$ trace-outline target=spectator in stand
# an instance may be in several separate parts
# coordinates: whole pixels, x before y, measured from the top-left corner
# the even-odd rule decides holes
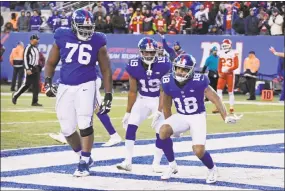
[[[111,20],[111,21],[113,28],[114,34],[124,34],[125,32],[125,24],[126,26],[124,18],[122,15],[120,15],[118,10],[116,10],[115,9],[114,14]]]
[[[2,15],[1,14],[0,12],[0,28],[2,29],[2,27],[4,24],[4,20]],[[2,30],[1,30],[1,31],[2,31]]]
[[[54,33],[55,31],[55,30],[61,26],[60,19],[60,15],[59,17],[58,12],[55,8],[52,12],[52,14],[48,19],[47,23],[52,30]]]
[[[137,34],[141,34],[143,29],[143,23],[144,17],[145,16],[141,15],[141,9],[139,8],[137,8],[130,23],[130,28],[129,33]]]
[[[130,9],[129,11],[127,3],[123,2],[122,4],[121,2],[121,8],[120,13],[124,18],[126,24],[125,29],[126,27],[126,30],[128,29],[129,23],[131,19]],[[127,32],[127,31],[125,31],[126,34]]]
[[[197,13],[196,11],[195,17],[197,21],[197,33],[200,34],[206,34],[208,31],[208,23],[209,19],[208,14],[208,9],[204,9],[204,5],[201,4],[200,7],[200,9]]]
[[[42,23],[42,19],[41,18],[38,14],[38,11],[36,10],[33,11],[33,16],[30,18],[30,22],[31,32],[38,32],[40,27]]]
[[[160,10],[158,12],[157,10],[157,15],[153,23],[153,29],[155,32],[156,33],[165,34],[167,30],[167,24],[165,19],[163,18],[162,13]]]
[[[101,12],[103,18],[104,17],[105,17],[107,13],[106,9],[102,4],[102,2],[97,2],[97,6],[95,8],[94,6],[93,13],[95,16],[96,17],[97,17],[99,12]]]
[[[16,13],[11,13],[11,18],[10,23],[12,24],[13,28],[12,30],[14,31],[18,31],[17,22],[17,17]]]
[[[172,20],[173,20],[177,21],[175,23],[175,27],[177,31],[177,34],[180,34],[181,33],[183,18],[179,15],[179,11],[177,10],[175,10],[173,16],[172,15]]]
[[[176,21],[177,20],[173,19],[170,25],[167,27],[168,31],[167,33],[170,34],[178,34],[179,31],[177,30],[176,25]]]
[[[171,14],[168,8],[169,7],[165,7],[163,10],[162,15],[166,22],[166,24],[168,27],[171,23]]]
[[[245,35],[257,35],[259,34],[259,30],[258,26],[259,22],[258,18],[254,15],[254,10],[252,7],[250,10],[250,15],[245,18]]]
[[[189,9],[188,10],[188,6],[187,8],[184,2],[181,2],[180,5],[180,10],[179,8],[180,15],[182,18],[187,14]]]
[[[234,21],[233,28],[235,30],[236,34],[243,35],[245,32],[244,16],[244,15],[243,11],[239,11],[238,14],[238,18]]]
[[[95,21],[95,28],[97,32],[100,32],[104,33],[105,31],[105,22],[102,17],[103,16],[99,15],[98,16]]]
[[[237,7],[233,5],[228,5],[228,6],[225,10],[224,15],[223,26],[225,34],[234,35],[235,33],[234,29],[233,28],[234,21],[237,19]]]
[[[147,35],[153,35],[154,33],[153,26],[154,22],[153,22],[154,20],[151,14],[151,13],[150,9],[146,9],[146,10],[143,22],[143,33]]]
[[[278,8],[275,8],[275,6],[272,10],[272,15],[271,15],[268,23],[271,28],[270,29],[271,35],[283,35],[283,31],[282,27],[283,25],[284,19],[279,13],[279,12]]]
[[[28,20],[28,24],[29,28],[28,31],[31,31],[30,18],[31,20],[31,13],[32,12],[28,11],[26,12],[26,16]]]
[[[105,29],[105,33],[113,33],[113,25],[112,24],[110,15],[107,15],[106,18]]]
[[[11,33],[9,32],[13,31],[13,27],[12,23],[8,22],[7,22],[4,27],[4,33]]]
[[[10,12],[10,1],[1,1],[1,7],[0,5],[1,11],[2,12]]]
[[[25,16],[25,12],[23,9],[21,12],[21,16],[19,17],[17,21],[17,25],[19,32],[28,32],[29,28],[29,19]]]
[[[261,16],[260,14],[260,19],[261,19],[258,26],[260,31],[260,35],[270,35],[270,26],[268,24],[268,14],[262,14]]]
[[[196,29],[196,24],[195,26],[196,22],[194,15],[193,17],[192,11],[190,8],[187,13],[184,17],[185,26],[184,24],[183,29],[184,30],[186,31],[186,34],[193,34],[195,27]]]
[[[62,10],[60,17],[60,26],[62,27],[66,27],[70,28],[71,26],[71,16],[66,16],[66,14],[65,10]]]

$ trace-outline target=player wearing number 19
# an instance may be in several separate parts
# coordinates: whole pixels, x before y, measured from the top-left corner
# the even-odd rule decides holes
[[[160,124],[164,119],[162,112],[162,102],[161,100],[163,92],[160,92],[161,82],[161,77],[168,73],[171,67],[171,63],[167,57],[157,57],[158,46],[156,41],[146,36],[139,41],[138,46],[141,56],[137,59],[131,59],[126,67],[126,69],[129,74],[130,89],[128,95],[128,101],[126,113],[123,119],[123,126],[126,130],[125,143],[126,151],[126,155],[125,159],[122,163],[117,165],[117,168],[121,170],[131,171],[132,167],[131,168],[132,163],[133,149],[136,137],[136,132],[139,126],[150,114],[154,117],[151,126],[155,129],[157,139],[158,136]],[[153,163],[153,171],[157,172],[161,172],[160,167],[160,163],[163,153],[160,142],[156,140],[156,145]]]
[[[100,114],[108,113],[110,111],[112,98],[112,77],[109,58],[106,47],[106,36],[102,33],[94,32],[95,24],[92,13],[82,9],[77,9],[72,16],[72,28],[60,28],[56,30],[54,36],[55,42],[50,52],[45,69],[46,84],[46,95],[54,98],[56,90],[52,84],[52,78],[57,64],[61,59],[62,65],[60,72],[60,77],[61,81],[56,96],[56,112],[60,124],[61,130],[67,141],[74,151],[79,154],[80,158],[78,169],[75,171],[74,176],[89,176],[89,167],[94,164],[91,155],[91,151],[94,139],[93,128],[93,114],[95,109],[96,87],[96,77],[97,79],[95,64],[98,60],[103,77],[105,92],[105,97],[100,107]],[[76,130],[77,124],[79,128],[80,136]]]
[[[193,56],[186,54],[179,55],[174,61],[173,64],[172,74],[164,76],[162,79],[162,85],[164,93],[163,102],[163,110],[165,118],[166,119],[160,129],[159,136],[160,140],[162,143],[162,148],[169,163],[169,169],[162,175],[161,180],[169,179],[171,175],[177,173],[178,171],[177,165],[174,158],[173,143],[171,139],[171,135],[178,135],[189,130],[189,128],[192,138],[192,149],[195,154],[210,171],[206,180],[207,183],[212,183],[216,182],[217,176],[217,169],[209,153],[205,151],[206,135],[206,115],[204,101],[204,95],[215,104],[225,122],[228,123],[236,123],[237,117],[228,116],[225,108],[220,98],[209,84],[209,80],[207,76],[194,72],[196,62]],[[172,115],[171,110],[172,104],[172,100],[174,101],[176,109],[178,113]]]

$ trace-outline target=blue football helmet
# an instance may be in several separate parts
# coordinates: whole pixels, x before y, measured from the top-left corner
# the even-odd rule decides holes
[[[174,78],[175,79],[179,82],[182,82],[193,77],[194,72],[196,63],[196,59],[191,55],[189,54],[182,54],[180,55],[174,59],[173,63],[172,74]],[[183,72],[177,72],[178,67],[179,68],[182,68]]]
[[[78,9],[73,12],[72,17],[71,26],[72,30],[75,34],[79,40],[86,41],[90,40],[95,30],[95,23],[94,18],[92,13],[86,10],[82,9]]]
[[[149,37],[144,37],[139,41],[138,46],[142,60],[145,64],[150,65],[155,62],[157,58],[158,48],[158,43],[153,39]]]

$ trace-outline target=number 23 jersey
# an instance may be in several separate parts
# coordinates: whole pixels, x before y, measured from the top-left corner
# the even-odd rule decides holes
[[[137,80],[137,85],[140,95],[150,97],[158,97],[160,94],[161,79],[164,75],[168,73],[171,67],[171,65],[170,60],[166,57],[158,57],[157,61],[155,61],[152,65],[152,75],[148,77],[146,70],[143,66],[143,64],[141,58],[135,59],[131,59],[126,67],[126,70],[130,76],[131,76]]]
[[[182,88],[178,87],[173,76],[174,75],[167,75],[162,78],[162,86],[165,94],[172,97],[173,102],[174,101],[177,112],[184,115],[191,115],[198,114],[204,112],[205,112],[204,97],[204,92],[206,88],[207,88],[209,84],[209,80],[207,76],[202,74],[196,73],[195,73],[192,79],[189,80]]]
[[[62,84],[71,85],[76,85],[84,83],[95,80],[97,79],[95,64],[98,59],[98,55],[99,49],[107,44],[105,34],[97,32],[95,32],[90,40],[86,41],[82,41],[77,38],[70,28],[63,27],[56,30],[54,36],[55,42],[60,50],[60,57],[62,64],[60,71],[60,78]]]

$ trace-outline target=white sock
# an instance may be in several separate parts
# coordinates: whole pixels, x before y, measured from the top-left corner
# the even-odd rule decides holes
[[[177,166],[177,164],[175,160],[171,162],[169,162],[169,165],[170,167]]]
[[[159,148],[155,147],[154,157],[153,164],[156,165],[160,165],[161,160],[163,155],[163,150]]]
[[[76,153],[80,158],[81,154],[81,150],[77,152]]]
[[[81,160],[84,160],[88,165],[90,157],[81,156]]]
[[[219,89],[218,88],[217,93],[221,100],[223,100],[223,96],[222,91],[224,91]]]
[[[233,109],[234,103],[234,93],[232,92],[227,93],[229,94],[229,98],[230,108]]]
[[[125,143],[126,151],[126,155],[125,159],[128,164],[132,164],[133,150],[135,141],[131,140],[126,140]]]
[[[113,134],[109,137],[112,139],[120,139],[121,138],[119,134],[117,132]]]

